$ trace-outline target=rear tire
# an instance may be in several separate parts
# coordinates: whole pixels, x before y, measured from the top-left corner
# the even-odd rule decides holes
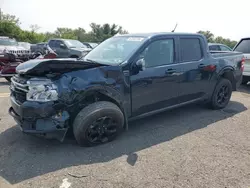
[[[214,91],[212,97],[210,104],[211,108],[216,110],[217,109],[221,109],[225,108],[228,104],[230,100],[232,93],[232,83],[227,79],[221,78],[223,79],[220,79],[216,86]]]
[[[73,132],[77,142],[81,146],[88,146],[86,147],[94,146],[106,143],[111,141],[115,139],[121,132],[123,128],[124,121],[124,117],[122,112],[118,106],[110,102],[106,101],[100,101],[91,104],[82,109],[78,114],[75,119],[73,125]]]

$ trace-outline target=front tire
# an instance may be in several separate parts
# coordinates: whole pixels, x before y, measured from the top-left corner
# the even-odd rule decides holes
[[[82,109],[78,114],[75,119],[73,125],[73,132],[75,137],[78,144],[82,146],[94,146],[106,143],[111,141],[115,139],[121,132],[123,128],[124,121],[124,117],[122,112],[118,106],[110,102],[106,101],[100,101],[91,104]]]
[[[221,109],[225,108],[228,104],[230,100],[232,93],[232,86],[231,82],[227,79],[222,78],[217,84],[212,96],[211,103],[211,107],[214,109]]]

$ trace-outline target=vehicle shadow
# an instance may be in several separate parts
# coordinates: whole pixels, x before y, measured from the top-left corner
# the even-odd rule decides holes
[[[73,139],[67,139],[65,143],[60,143],[57,141],[44,139],[22,134],[20,130],[15,125],[0,134],[0,175],[10,183],[13,184],[21,182],[28,179],[69,167],[81,165],[81,167],[90,164],[107,162],[125,155],[127,159],[123,162],[132,166],[135,164],[139,154],[135,152],[163,143],[180,136],[196,130],[204,128],[211,124],[233,116],[248,109],[244,105],[238,102],[231,101],[226,109],[214,111],[199,105],[192,105],[162,113],[154,116],[132,122],[129,125],[129,130],[123,134],[116,140],[110,143],[96,147],[89,148],[79,147]]]

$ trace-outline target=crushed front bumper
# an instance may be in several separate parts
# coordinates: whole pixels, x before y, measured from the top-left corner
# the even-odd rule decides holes
[[[63,141],[67,132],[69,127],[68,122],[69,124],[69,115],[67,111],[59,112],[55,110],[53,106],[53,102],[44,103],[40,103],[27,101],[22,104],[18,104],[15,100],[15,98],[11,96],[11,106],[9,109],[9,113],[14,119],[17,123],[21,130],[25,133],[38,135],[43,136],[47,138],[54,138]]]

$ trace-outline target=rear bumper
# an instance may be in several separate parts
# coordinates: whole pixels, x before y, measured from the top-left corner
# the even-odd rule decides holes
[[[61,141],[63,141],[69,127],[68,125],[69,115],[67,111],[64,111],[58,115],[55,111],[53,111],[52,103],[48,103],[46,104],[44,103],[40,104],[35,102],[31,102],[27,101],[22,104],[21,105],[17,103],[13,97],[11,97],[11,106],[9,109],[9,113],[14,119],[20,128],[22,132],[29,134],[34,134],[42,136],[49,138],[55,138]]]

